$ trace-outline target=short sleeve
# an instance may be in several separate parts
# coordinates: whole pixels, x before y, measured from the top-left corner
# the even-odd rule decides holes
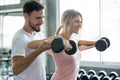
[[[19,38],[14,38],[12,42],[12,50],[11,57],[15,56],[19,56],[17,55],[21,56],[25,56],[25,46],[24,42],[22,38],[18,37]]]

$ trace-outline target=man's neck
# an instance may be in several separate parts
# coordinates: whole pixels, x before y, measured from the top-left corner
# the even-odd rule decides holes
[[[35,35],[37,33],[31,29],[27,26],[25,26],[23,27],[24,31],[25,31],[33,35]]]

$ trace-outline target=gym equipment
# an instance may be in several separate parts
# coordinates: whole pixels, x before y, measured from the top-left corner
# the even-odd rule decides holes
[[[53,74],[54,73],[46,73],[46,80],[50,80]]]
[[[96,41],[97,42],[94,42],[90,41],[92,42],[88,41],[83,41],[81,40],[80,44],[77,45],[90,45],[95,44],[95,48],[99,51],[104,51],[110,46],[110,42],[108,38],[104,37],[102,37],[102,38]],[[65,48],[65,40],[61,39],[63,38],[58,37],[54,39],[51,44],[51,49],[56,53],[58,53],[64,50]],[[70,51],[65,50],[65,52],[69,55],[70,55],[74,54],[77,50],[77,49],[76,45],[74,41],[71,40],[69,41],[71,46],[72,46],[72,49],[68,50]]]
[[[104,39],[108,42],[107,43],[108,48],[110,45],[110,41],[107,37],[103,37],[100,39]]]
[[[94,70],[89,70],[87,74],[83,74],[81,78],[81,80],[91,80],[92,76],[97,74],[96,73]]]
[[[69,40],[69,42],[72,47],[70,50],[65,50],[66,54],[71,55],[72,55],[77,51],[77,47],[75,42],[71,40]]]
[[[109,73],[109,75],[104,77],[103,80],[114,80],[117,76],[118,78],[118,74],[115,72],[113,71]]]
[[[69,40],[69,42],[72,48],[69,50],[65,50],[65,45],[66,47],[66,43],[65,40],[59,37],[58,37],[54,39],[51,44],[51,50],[52,48],[53,52],[58,53],[64,50],[66,51],[64,52],[66,52],[66,54],[70,55],[74,54],[77,50],[77,47],[75,42],[71,40]]]
[[[93,80],[102,80],[104,76],[108,75],[107,74],[105,71],[99,71],[98,75],[92,75],[94,76],[90,79]]]
[[[56,38],[52,41],[51,45],[51,49],[55,52],[58,53],[62,51],[64,49],[65,41],[61,38]]]
[[[77,75],[77,80],[81,80],[82,75],[87,73],[86,72],[84,69],[80,69],[79,72],[78,77]]]
[[[113,80],[108,76],[103,76],[105,77],[101,80]]]
[[[117,77],[113,80],[120,80],[120,77]]]
[[[103,37],[97,41],[96,42],[95,46],[98,51],[104,51],[110,46],[110,42],[108,38],[104,37]]]

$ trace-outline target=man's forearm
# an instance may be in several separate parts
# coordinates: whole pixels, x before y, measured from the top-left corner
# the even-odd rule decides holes
[[[36,49],[36,50],[31,53],[31,54],[26,57],[18,57],[20,56],[13,57],[13,72],[16,76],[17,75],[23,71],[29,66],[30,66],[30,65],[34,60],[37,56],[43,52],[44,51],[40,49]]]
[[[55,40],[55,38],[59,36],[51,36],[44,39],[40,40],[35,40],[28,43],[27,47],[31,49],[35,49],[39,47],[43,42],[45,42],[50,45],[54,38]]]

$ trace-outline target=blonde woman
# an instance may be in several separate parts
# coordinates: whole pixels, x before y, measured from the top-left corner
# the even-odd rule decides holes
[[[61,51],[59,54],[54,52],[51,50],[52,52],[50,54],[53,58],[55,65],[55,73],[54,71],[52,78],[51,76],[51,80],[77,80],[77,76],[79,71],[80,61],[81,55],[80,51],[92,48],[95,46],[95,42],[93,41],[86,41],[79,40],[75,41],[75,42],[77,46],[77,50],[75,54],[71,55],[67,55],[65,51],[66,50]],[[64,39],[64,40],[68,41],[72,39],[72,35],[74,34],[78,34],[80,29],[82,28],[82,25],[83,21],[82,16],[78,11],[71,9],[69,10],[67,10],[63,13],[61,21],[61,25],[58,30],[56,34],[57,35],[58,35]],[[40,42],[42,41],[46,41],[46,43],[50,43],[51,45],[52,40],[56,37],[54,36],[47,38],[44,40],[40,40],[34,41],[28,44],[28,47],[33,49],[34,47],[34,49],[38,47],[39,46],[40,48]]]

